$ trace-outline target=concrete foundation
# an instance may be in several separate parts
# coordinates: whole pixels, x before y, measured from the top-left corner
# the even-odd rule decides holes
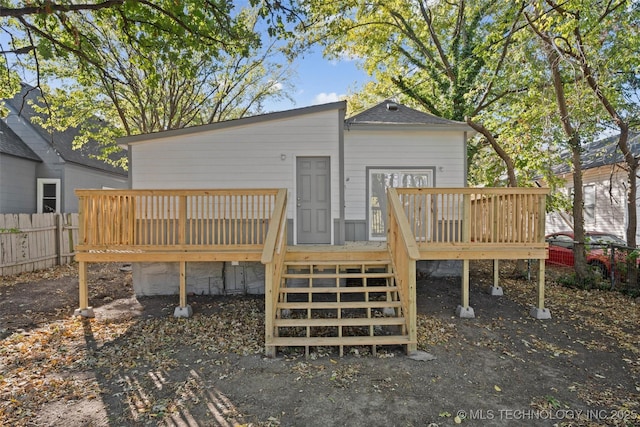
[[[75,309],[74,313],[73,315],[77,317],[93,318],[96,316],[92,307],[87,307],[89,308],[81,309]]]
[[[530,315],[536,319],[541,320],[551,319],[551,315],[549,309],[545,308],[541,309],[537,307],[532,307],[530,311]]]
[[[491,286],[489,289],[489,294],[492,296],[502,296],[504,295],[503,290],[503,288],[499,286]]]
[[[187,294],[206,295],[253,294],[264,294],[264,266],[258,262],[188,262],[186,268],[186,286]],[[179,291],[179,263],[134,263],[132,271],[133,285],[136,296],[170,295],[177,295]]]
[[[470,307],[463,307],[462,305],[458,305],[456,309],[456,315],[461,318],[475,318],[474,308]]]
[[[189,318],[191,317],[193,313],[191,305],[187,305],[183,307],[176,307],[174,311],[174,317],[179,318]]]
[[[418,260],[416,263],[416,271],[421,275],[428,277],[462,277],[462,261],[452,260],[433,260],[429,261],[425,260]]]

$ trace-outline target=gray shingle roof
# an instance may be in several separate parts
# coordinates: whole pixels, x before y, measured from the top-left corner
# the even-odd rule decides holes
[[[39,156],[22,141],[19,136],[14,133],[3,120],[0,120],[0,153],[5,154],[40,162],[42,161]]]
[[[116,167],[94,157],[101,155],[101,146],[97,141],[91,140],[79,149],[73,149],[73,141],[80,131],[76,128],[70,128],[62,132],[54,130],[48,130],[31,120],[33,117],[42,115],[34,110],[32,103],[43,104],[40,90],[22,83],[22,90],[11,99],[4,100],[16,110],[20,112],[21,116],[27,119],[33,127],[56,151],[65,161],[123,175],[128,174],[123,168]],[[120,153],[110,156],[111,160],[116,160],[123,156],[126,156],[126,152],[122,151]]]
[[[449,128],[453,130],[472,130],[466,123],[445,119],[434,115],[410,108],[404,105],[391,100],[385,100],[377,105],[351,117],[346,120],[347,126],[360,125],[374,125],[383,124],[390,125],[425,125],[442,128]]]
[[[584,150],[581,156],[581,161],[583,170],[624,162],[624,158],[618,146],[619,135],[615,135],[610,137],[604,138],[584,145]],[[634,156],[640,156],[640,132],[630,131],[628,143]],[[563,174],[571,171],[571,167],[565,163],[554,168],[555,174]],[[566,152],[561,155],[561,158],[566,159],[570,158],[570,153]]]

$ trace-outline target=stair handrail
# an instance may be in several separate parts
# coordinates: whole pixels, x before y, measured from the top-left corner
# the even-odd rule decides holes
[[[264,245],[261,261],[265,266],[265,352],[267,356],[275,356],[275,347],[269,345],[273,342],[275,329],[274,325],[275,315],[275,309],[279,295],[279,289],[282,278],[282,273],[286,251],[287,237],[287,218],[286,214],[287,198],[287,189],[280,189],[277,194],[273,212]]]
[[[409,341],[406,351],[413,351],[417,349],[417,315],[416,292],[416,261],[421,257],[418,247],[396,189],[387,188],[388,208],[387,245],[394,270],[394,274],[404,312],[405,312]]]

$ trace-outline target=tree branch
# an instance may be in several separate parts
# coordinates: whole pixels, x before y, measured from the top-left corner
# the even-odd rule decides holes
[[[92,11],[109,8],[123,4],[125,0],[106,0],[99,3],[65,4],[58,4],[47,2],[43,5],[39,6],[11,7],[0,7],[0,17],[22,17],[32,15],[48,15],[60,12]]]

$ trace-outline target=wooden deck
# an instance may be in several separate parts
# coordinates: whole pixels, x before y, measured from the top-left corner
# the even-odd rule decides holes
[[[88,298],[87,262],[176,262],[180,264],[179,299],[176,315],[190,316],[186,287],[186,263],[213,261],[258,261],[265,265],[265,347],[267,354],[274,355],[279,346],[337,345],[369,345],[389,345],[404,345],[408,351],[416,349],[416,260],[463,260],[462,297],[458,312],[463,317],[474,314],[469,302],[469,259],[547,259],[547,250],[544,240],[545,202],[547,189],[503,188],[442,188],[396,189],[388,189],[387,241],[355,243],[340,246],[287,246],[287,190],[77,190],[80,201],[80,245],[76,248],[79,265],[80,315],[92,316]],[[534,317],[545,318],[549,313],[544,307],[544,262],[540,262],[538,293]],[[335,329],[333,337],[316,337],[313,332],[320,326]],[[352,289],[343,287],[347,280],[357,280],[362,286]],[[329,309],[331,320],[317,317]],[[302,279],[307,285],[301,288],[291,284]],[[494,287],[498,286],[496,273]]]

